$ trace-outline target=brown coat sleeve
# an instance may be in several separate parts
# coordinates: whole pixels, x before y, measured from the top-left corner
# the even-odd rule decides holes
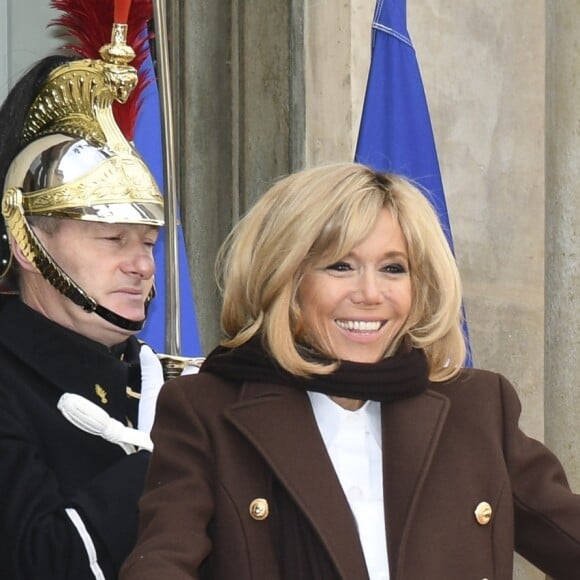
[[[524,435],[516,424],[520,413],[520,403],[512,387],[501,377],[502,385],[503,406],[506,417],[504,442],[506,462],[512,485],[514,510],[515,549],[524,557],[549,575],[560,580],[577,580],[580,576],[580,496],[571,492],[562,465],[553,453],[541,443]]]
[[[140,503],[140,530],[139,541],[136,548],[126,562],[121,572],[121,579],[157,580],[164,578],[175,580],[189,580],[200,577],[200,567],[212,548],[206,530],[211,521],[214,509],[214,490],[211,444],[205,426],[197,414],[188,397],[188,382],[192,379],[178,379],[167,383],[161,390],[152,437],[155,447],[155,454],[150,465],[145,492]]]

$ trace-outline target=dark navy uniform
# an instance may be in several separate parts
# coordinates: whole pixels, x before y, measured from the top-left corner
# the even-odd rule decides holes
[[[100,406],[116,419],[131,426],[136,426],[140,387],[139,342],[132,337],[113,351],[56,324],[25,305],[17,298],[10,298],[0,311],[0,578],[7,580],[58,580],[113,579],[135,541],[137,526],[137,502],[142,490],[150,454],[144,450],[128,455],[121,447],[80,430],[67,421],[56,407],[59,399],[64,392],[77,393]]]

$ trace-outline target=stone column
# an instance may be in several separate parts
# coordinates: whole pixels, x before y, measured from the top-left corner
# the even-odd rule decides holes
[[[305,163],[309,166],[326,163],[353,160],[370,58],[371,25],[375,0],[349,0],[341,3],[304,0],[305,121],[304,151]]]
[[[219,246],[233,225],[274,178],[301,164],[303,139],[302,0],[274,3],[269,0],[226,0],[219,2],[204,0],[185,0],[181,2],[169,2],[172,49],[172,77],[176,84],[176,129],[180,162],[180,187],[182,219],[196,298],[196,309],[204,352],[212,348],[220,338],[219,323],[220,300],[214,276],[214,261]]]
[[[549,0],[547,4],[546,111],[546,195],[545,368],[545,413],[546,441],[565,464],[572,487],[580,493],[580,337],[580,99],[580,49],[577,26],[580,15],[580,4],[575,0]]]
[[[171,74],[174,89],[176,149],[181,216],[195,295],[196,309],[201,340],[205,353],[214,346],[219,336],[219,299],[214,276],[213,262],[220,243],[231,227],[234,183],[233,172],[234,151],[232,141],[233,128],[232,97],[234,90],[232,78],[232,25],[230,1],[217,3],[195,0],[185,0],[181,2],[167,2],[169,21],[169,37],[171,48]]]

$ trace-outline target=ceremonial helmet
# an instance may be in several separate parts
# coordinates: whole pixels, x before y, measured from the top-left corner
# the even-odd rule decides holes
[[[119,17],[112,0],[91,0],[100,6],[96,13],[110,7],[110,43],[103,43],[96,58],[53,57],[40,62],[21,82],[31,92],[28,103],[10,103],[10,95],[2,109],[0,134],[10,155],[11,143],[14,156],[0,168],[3,225],[0,229],[0,277],[5,291],[17,292],[11,258],[10,239],[14,240],[24,255],[53,287],[88,312],[94,312],[119,327],[134,331],[140,330],[145,321],[131,321],[98,304],[51,257],[31,227],[38,216],[109,223],[140,224],[159,226],[164,224],[163,199],[153,176],[117,122],[113,110],[129,106],[128,101],[140,79],[136,68],[130,64],[135,57],[135,50],[127,43],[129,2],[122,3],[127,11]],[[151,0],[133,0],[140,8],[139,34],[146,32],[147,8],[151,12]],[[19,106],[25,109],[20,127],[14,127],[13,119],[7,119]],[[68,0],[53,0],[53,5],[59,7],[75,3]],[[87,47],[67,44],[82,55],[87,53]],[[54,22],[65,25],[71,21],[70,14]],[[17,90],[12,100],[20,97]],[[132,103],[135,112],[139,105]]]

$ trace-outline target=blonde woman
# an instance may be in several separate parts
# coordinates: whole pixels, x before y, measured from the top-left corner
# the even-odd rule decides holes
[[[433,210],[421,192],[401,177],[376,173],[362,165],[349,163],[311,169],[282,179],[271,188],[232,232],[220,254],[219,269],[223,295],[222,324],[226,339],[208,357],[198,376],[176,379],[162,390],[153,431],[155,447],[141,510],[139,543],[125,565],[122,580],[210,578],[214,580],[422,579],[511,578],[514,548],[555,579],[577,579],[580,568],[580,498],[570,492],[560,463],[542,444],[525,436],[518,428],[520,405],[511,384],[495,373],[462,368],[465,356],[461,314],[461,288],[457,268]]]

